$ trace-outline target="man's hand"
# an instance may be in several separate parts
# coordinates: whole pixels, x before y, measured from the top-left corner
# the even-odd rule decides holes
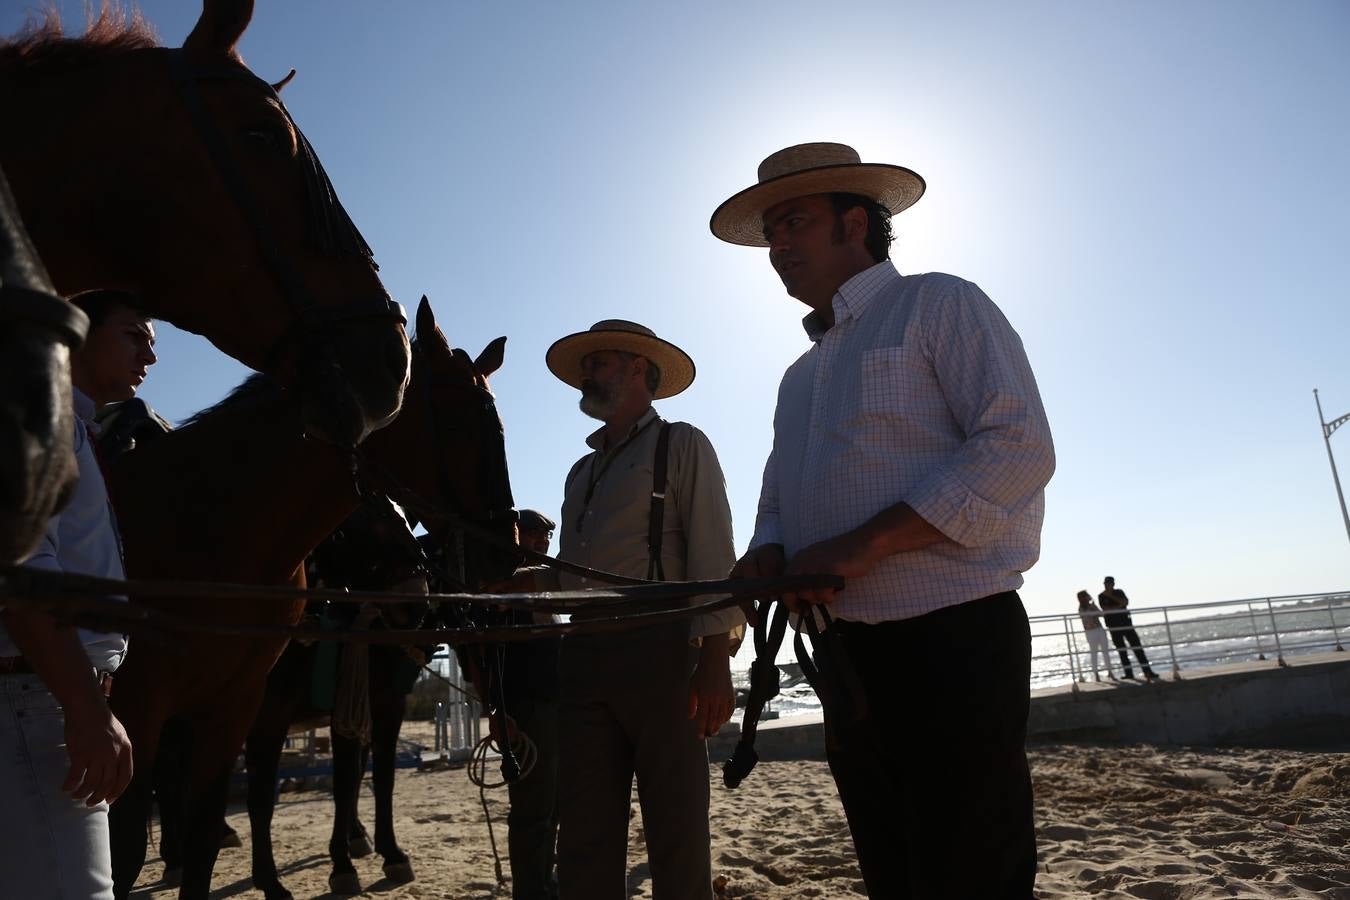
[[[739,579],[775,577],[783,574],[786,566],[784,551],[782,544],[764,544],[746,553],[735,565],[727,577],[731,579]],[[750,627],[757,627],[758,623],[752,599],[747,599],[740,604]]]
[[[795,555],[785,568],[785,575],[830,574],[842,576],[846,579],[862,577],[872,571],[878,562],[870,542],[857,530],[809,545]],[[785,594],[780,598],[792,612],[803,613],[812,605],[833,603],[838,593],[832,588],[815,588]]]
[[[541,567],[526,567],[518,569],[508,578],[486,585],[485,590],[490,593],[527,593],[536,591],[537,574],[541,571]]]
[[[99,693],[94,698],[66,705],[64,709],[66,746],[71,765],[61,789],[91,807],[103,801],[113,802],[123,793],[133,776],[133,761],[131,744],[121,723],[112,713]]]
[[[694,721],[695,731],[703,738],[711,738],[729,720],[735,708],[735,696],[729,669],[729,638],[727,634],[706,636],[702,642],[698,664],[691,679],[689,695],[689,718]]]

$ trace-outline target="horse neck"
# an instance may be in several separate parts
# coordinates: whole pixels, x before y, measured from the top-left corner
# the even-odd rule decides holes
[[[25,226],[59,293],[67,295],[94,288],[142,289],[133,261],[146,257],[145,239],[151,223],[139,221],[145,204],[129,183],[134,167],[118,155],[119,136],[135,125],[125,121],[130,62],[96,65],[33,79],[0,78],[0,103],[9,122],[23,125],[8,129],[0,147],[0,165],[6,170]],[[138,115],[155,116],[169,95],[136,88]]]
[[[169,578],[273,584],[288,582],[311,550],[356,507],[358,500],[347,468],[330,447],[302,437],[296,404],[278,390],[265,397],[235,401],[150,445],[126,455],[113,472],[113,494],[125,546],[129,575],[138,578]]]

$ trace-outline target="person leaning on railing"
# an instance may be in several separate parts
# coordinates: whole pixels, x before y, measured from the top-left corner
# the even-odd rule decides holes
[[[1151,681],[1157,680],[1158,676],[1151,668],[1139,637],[1133,625],[1130,615],[1126,610],[1129,600],[1124,591],[1117,588],[1113,577],[1107,575],[1104,579],[1104,589],[1098,596],[1113,643],[1118,650],[1125,679],[1133,680],[1134,676],[1126,648],[1132,648],[1146,680]]]
[[[1106,630],[1102,623],[1102,612],[1092,600],[1091,596],[1085,589],[1077,592],[1078,610],[1088,644],[1091,663],[1090,668],[1095,681],[1101,682],[1101,677],[1098,671],[1098,654],[1100,653],[1110,681],[1116,681],[1106,634]]]

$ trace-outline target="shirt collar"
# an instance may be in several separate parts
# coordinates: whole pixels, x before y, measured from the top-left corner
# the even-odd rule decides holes
[[[79,418],[87,425],[93,425],[95,420],[95,405],[93,400],[76,387],[72,386],[72,399],[74,411]]]
[[[657,417],[657,413],[654,408],[649,406],[646,412],[633,424],[624,440],[617,446],[621,446],[636,435],[639,431],[653,419]],[[602,426],[586,438],[586,444],[594,450],[601,451],[604,447],[604,427]]]
[[[835,324],[851,318],[859,318],[878,294],[891,283],[901,277],[891,260],[887,259],[857,273],[842,285],[831,300]],[[828,330],[815,310],[803,317],[802,324],[809,338],[814,342],[819,342]]]

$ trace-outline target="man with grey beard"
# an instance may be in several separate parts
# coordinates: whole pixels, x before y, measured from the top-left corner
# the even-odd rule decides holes
[[[562,898],[626,898],[627,840],[632,782],[636,778],[655,897],[712,898],[708,813],[709,781],[706,740],[728,721],[735,707],[728,660],[738,645],[744,617],[735,607],[685,623],[649,627],[615,636],[571,636],[564,640],[560,658],[559,881]],[[581,391],[580,410],[605,424],[586,439],[591,451],[576,463],[567,476],[559,533],[561,559],[620,575],[657,580],[711,580],[723,578],[735,560],[730,511],[720,464],[706,435],[688,423],[666,423],[651,406],[653,401],[678,394],[692,384],[695,366],[686,353],[640,324],[608,319],[553,343],[545,360],[558,379]],[[513,588],[538,590],[600,586],[586,579],[528,569],[513,580]]]

